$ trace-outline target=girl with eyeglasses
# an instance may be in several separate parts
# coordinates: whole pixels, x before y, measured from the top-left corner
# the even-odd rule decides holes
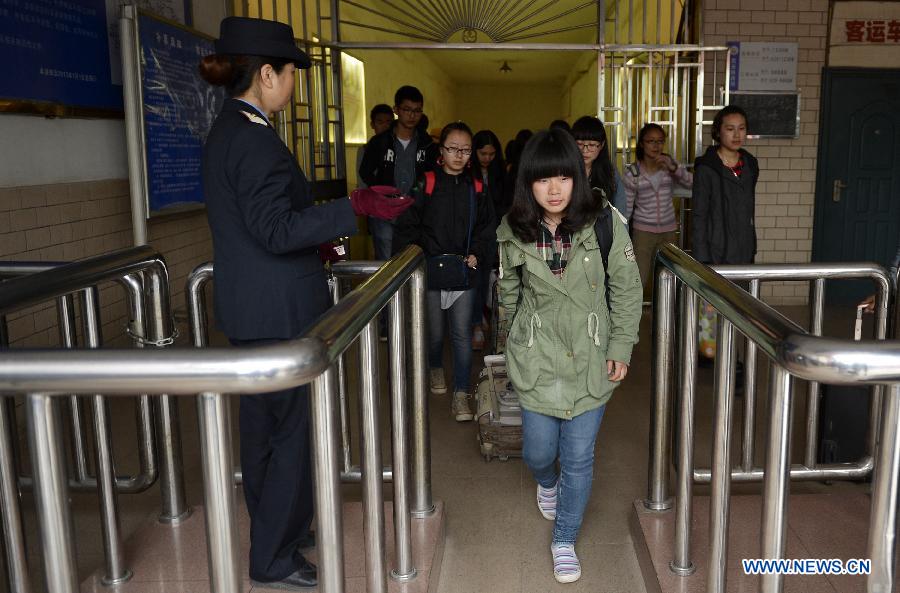
[[[478,270],[487,260],[496,234],[491,201],[483,192],[483,185],[471,175],[469,163],[473,150],[473,137],[470,128],[462,122],[455,122],[444,127],[440,135],[438,169],[421,176],[411,192],[416,201],[397,221],[393,247],[395,254],[411,243],[422,248],[428,260],[428,287],[426,301],[428,333],[428,354],[431,390],[437,394],[446,393],[443,358],[444,325],[449,323],[453,371],[453,395],[450,411],[457,421],[470,421],[474,416],[468,400],[472,355],[472,316]]]
[[[573,124],[571,132],[581,153],[582,158],[591,189],[607,200],[621,213],[625,213],[626,202],[624,190],[621,179],[612,162],[608,145],[604,124],[599,118],[590,116],[583,116]]]
[[[506,348],[508,376],[517,391],[522,409],[523,458],[536,481],[536,510],[553,524],[550,548],[554,578],[562,584],[579,580],[582,568],[575,547],[592,489],[595,443],[606,405],[618,384],[626,377],[641,315],[641,286],[627,229],[622,218],[612,212],[612,242],[605,268],[594,225],[600,209],[584,174],[582,156],[571,135],[560,129],[538,132],[524,147],[513,205],[496,232],[500,250],[499,298],[511,321]]]
[[[647,123],[639,131],[636,151],[637,161],[626,168],[623,180],[627,199],[626,214],[632,221],[632,236],[644,291],[644,300],[648,301],[653,290],[652,263],[656,248],[665,243],[676,241],[677,224],[673,202],[673,190],[676,183],[686,188],[692,188],[692,174],[663,151],[667,134],[659,124]]]

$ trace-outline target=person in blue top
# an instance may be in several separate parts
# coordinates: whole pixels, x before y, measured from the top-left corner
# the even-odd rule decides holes
[[[396,217],[413,202],[406,198],[389,198],[374,189],[355,190],[352,195],[314,207],[308,182],[296,160],[270,123],[269,116],[288,105],[295,87],[295,70],[311,66],[308,56],[296,47],[292,30],[285,23],[231,16],[222,21],[214,54],[203,58],[198,69],[208,83],[225,87],[227,97],[204,143],[202,158],[202,178],[214,253],[215,314],[217,326],[236,347],[267,344],[300,336],[331,304],[325,271],[317,250],[319,245],[357,232],[357,216],[367,215],[388,219]],[[314,512],[309,437],[309,389],[304,386],[274,393],[241,396],[240,409],[240,451],[244,493],[251,524],[249,574],[254,583],[283,589],[302,590],[317,586],[317,569],[303,557],[302,550],[314,544],[310,526]]]

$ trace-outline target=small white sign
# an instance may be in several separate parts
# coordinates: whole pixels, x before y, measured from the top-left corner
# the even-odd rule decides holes
[[[730,49],[731,74],[730,83],[730,91],[794,91],[797,87],[797,71],[798,45],[793,43],[745,42],[733,41],[727,43]]]

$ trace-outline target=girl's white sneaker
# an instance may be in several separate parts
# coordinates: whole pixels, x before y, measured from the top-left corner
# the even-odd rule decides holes
[[[551,551],[553,559],[554,571],[554,575],[557,582],[562,583],[571,583],[577,581],[581,575],[581,569],[580,562],[575,552],[574,543],[559,543],[551,545]]]

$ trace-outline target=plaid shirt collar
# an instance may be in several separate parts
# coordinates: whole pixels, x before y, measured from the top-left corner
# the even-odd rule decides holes
[[[540,227],[541,233],[536,243],[537,250],[542,259],[544,259],[552,273],[558,278],[562,275],[567,264],[572,243],[570,234],[566,233],[561,233],[558,228],[556,234],[551,233],[544,222],[541,220]]]

